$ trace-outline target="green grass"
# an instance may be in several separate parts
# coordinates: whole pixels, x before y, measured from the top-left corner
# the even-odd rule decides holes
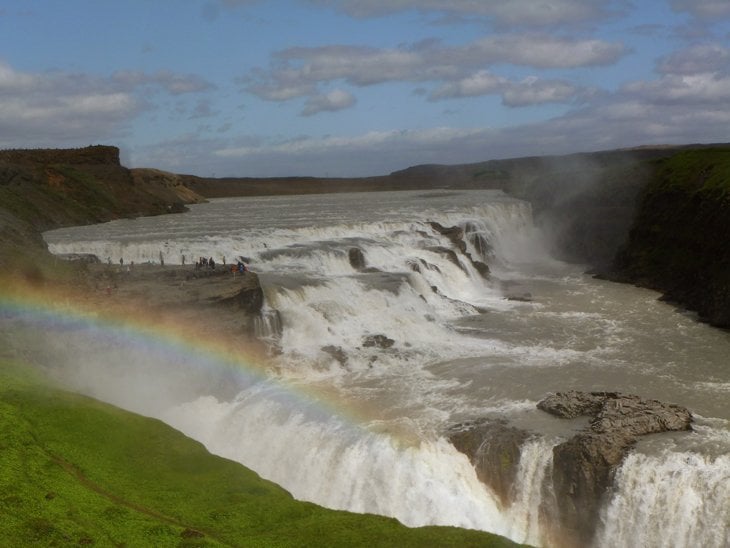
[[[657,162],[658,169],[651,190],[655,191],[659,188],[666,190],[693,192],[708,192],[720,194],[725,196],[730,195],[730,149],[708,148],[704,149],[689,150],[677,153],[668,158]]]
[[[293,499],[286,491],[237,463],[209,454],[203,446],[156,420],[145,418],[51,386],[26,366],[0,359],[0,546],[316,546],[513,546],[509,541],[486,533],[447,527],[430,527],[410,529],[389,518],[329,510]]]

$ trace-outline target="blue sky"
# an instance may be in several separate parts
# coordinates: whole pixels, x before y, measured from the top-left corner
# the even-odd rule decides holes
[[[372,176],[423,163],[461,163],[516,156],[568,153],[655,144],[730,141],[730,0],[127,0],[121,3],[102,0],[0,0],[0,148],[73,147],[100,143],[120,146],[124,165],[208,176]]]

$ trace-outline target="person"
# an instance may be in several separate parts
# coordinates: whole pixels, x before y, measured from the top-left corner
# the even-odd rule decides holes
[[[181,262],[182,266],[184,266],[186,261],[186,258],[184,254],[182,254]]]
[[[215,269],[215,262],[213,258],[214,257],[210,257],[208,261],[208,263],[211,269]]]
[[[121,267],[122,265],[123,267],[124,262],[123,257],[120,257],[119,262]]]

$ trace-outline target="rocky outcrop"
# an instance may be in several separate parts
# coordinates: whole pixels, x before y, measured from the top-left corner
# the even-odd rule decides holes
[[[429,224],[433,230],[442,235],[447,237],[452,244],[472,265],[483,278],[488,279],[490,274],[490,270],[487,264],[479,260],[475,260],[467,250],[467,245],[464,239],[465,232],[463,228],[458,226],[446,227],[437,222],[430,222]],[[463,266],[454,252],[445,248],[439,247],[432,247],[428,249],[444,254],[444,250],[450,253],[446,256],[458,266],[463,269]]]
[[[366,260],[364,254],[360,248],[355,247],[348,249],[348,258],[349,262],[353,269],[360,271],[364,270],[367,265]]]
[[[600,509],[605,502],[613,481],[615,472],[640,436],[661,432],[691,430],[692,414],[683,407],[614,392],[586,392],[570,391],[551,395],[538,403],[538,408],[555,416],[566,419],[590,418],[590,424],[553,448],[552,470],[546,472],[541,512],[555,545],[577,548],[590,545],[598,522]],[[504,507],[512,505],[522,448],[526,441],[539,434],[524,430],[499,419],[485,418],[461,423],[449,428],[446,435],[456,449],[468,456],[480,480],[490,487]],[[575,425],[571,424],[567,428],[572,431]]]
[[[264,294],[258,276],[252,272],[247,272],[239,276],[241,280],[239,287],[234,290],[234,294],[226,300],[234,304],[248,315],[258,315],[261,311],[264,301]]]
[[[491,488],[499,498],[503,506],[509,506],[511,501],[512,488],[514,484],[520,460],[520,448],[530,435],[527,431],[510,426],[504,421],[492,419],[482,419],[459,424],[449,429],[448,438],[456,449],[467,455],[474,466],[480,480]]]
[[[638,437],[653,433],[672,431],[691,430],[692,414],[683,407],[613,392],[584,392],[570,391],[549,396],[538,403],[539,409],[562,418],[592,417],[590,425],[566,441],[554,447],[552,479],[556,502],[556,520],[560,525],[566,538],[572,538],[578,546],[588,545],[595,531],[600,508],[612,483],[614,473]]]
[[[394,340],[382,334],[376,334],[364,337],[362,345],[364,347],[374,347],[384,349],[390,348],[395,344]]]

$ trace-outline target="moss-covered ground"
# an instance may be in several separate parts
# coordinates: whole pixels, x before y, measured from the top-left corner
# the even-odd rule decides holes
[[[683,151],[675,154],[668,158],[656,162],[657,172],[648,190],[650,192],[656,192],[660,190],[707,193],[728,197],[730,196],[730,150],[726,148],[707,148]]]
[[[10,546],[310,546],[513,546],[509,541],[486,533],[447,527],[408,528],[389,518],[330,510],[293,499],[286,491],[237,463],[209,454],[203,446],[159,421],[142,417],[53,386],[27,366],[5,359],[0,359],[0,546]]]

